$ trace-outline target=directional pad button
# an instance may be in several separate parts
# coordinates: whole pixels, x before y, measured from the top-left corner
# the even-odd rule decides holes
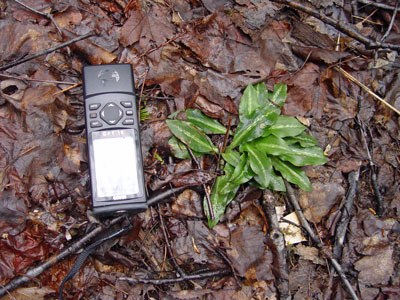
[[[123,111],[114,103],[109,103],[104,106],[105,107],[101,110],[100,115],[101,119],[105,121],[106,123],[110,125],[114,125],[118,123],[118,121],[122,118],[123,114]]]

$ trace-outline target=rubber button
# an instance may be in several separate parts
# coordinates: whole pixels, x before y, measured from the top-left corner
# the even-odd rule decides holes
[[[133,110],[126,110],[126,115],[128,116],[132,116],[133,114]]]
[[[133,125],[134,123],[134,119],[125,119],[122,124],[125,125]]]
[[[128,108],[132,108],[133,104],[132,101],[122,101],[120,102],[123,107]]]
[[[99,121],[92,121],[90,122],[90,126],[91,128],[95,128],[102,127],[103,126],[101,122]]]
[[[89,104],[89,110],[96,110],[100,107],[100,103],[91,103],[93,104]]]
[[[123,115],[123,111],[114,103],[109,103],[104,106],[100,113],[101,120],[102,118],[106,123],[110,125],[114,125],[117,124],[122,117]]]

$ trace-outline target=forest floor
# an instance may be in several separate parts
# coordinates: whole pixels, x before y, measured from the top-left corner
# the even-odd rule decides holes
[[[106,242],[93,253],[80,270],[64,287],[65,299],[400,299],[400,173],[400,132],[399,128],[400,90],[399,66],[400,26],[399,1],[336,0],[280,1],[252,0],[122,0],[98,1],[2,0],[0,4],[0,82],[0,291],[5,299],[53,299],[58,297],[58,288],[76,259],[75,253],[45,269],[41,264],[86,237],[93,237],[105,228],[90,212],[91,206],[83,110],[82,67],[89,64],[128,63],[133,66],[138,100],[146,112],[141,123],[141,139],[147,189],[150,200],[159,192],[183,187],[162,201],[155,201],[147,211],[129,218],[134,228],[121,237]],[[313,184],[311,193],[296,189],[291,193],[266,193],[246,185],[242,186],[218,225],[209,230],[203,210],[204,189],[198,185],[204,183],[193,161],[174,158],[168,142],[172,135],[166,123],[167,116],[179,110],[194,108],[234,129],[238,122],[239,102],[246,85],[264,81],[270,91],[278,83],[288,84],[287,98],[282,114],[296,117],[317,140],[329,161],[324,165],[303,168]],[[297,202],[306,218],[298,225],[282,220],[291,229],[309,225],[308,230],[300,229],[301,241],[282,247],[273,239],[270,207],[278,207],[285,217],[296,210]],[[205,155],[199,162],[204,174],[215,169],[216,159]],[[80,37],[80,40],[35,58],[29,57]],[[23,285],[12,283],[28,273]],[[211,186],[216,176],[209,176],[206,185]],[[287,229],[283,236],[291,238]],[[224,140],[217,136],[212,141]]]

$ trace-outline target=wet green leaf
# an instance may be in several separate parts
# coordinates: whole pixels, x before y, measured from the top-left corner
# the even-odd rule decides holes
[[[272,169],[271,173],[271,177],[269,185],[269,189],[277,191],[286,191],[286,188],[283,179],[280,175],[277,175]]]
[[[296,144],[292,144],[294,145],[290,145],[291,153],[283,154],[279,156],[282,160],[290,161],[294,166],[316,165],[321,165],[327,162],[327,158],[326,158],[322,149],[317,146],[310,147],[304,148]]]
[[[312,136],[304,132],[302,132],[302,133],[296,136],[292,137],[285,137],[284,140],[289,144],[293,144],[298,143],[303,147],[309,147],[317,145],[317,140]]]
[[[263,135],[267,127],[273,124],[276,120],[280,112],[278,108],[268,106],[258,110],[248,117],[240,118],[241,120],[234,134],[234,137],[231,144],[229,145],[228,150],[231,150],[240,145],[246,143],[255,139]]]
[[[274,124],[269,127],[265,132],[264,135],[267,135],[272,134],[278,137],[296,136],[303,132],[306,128],[305,126],[301,124],[298,120],[293,117],[289,116],[279,116]]]
[[[240,163],[235,167],[234,172],[233,172],[229,181],[236,185],[239,185],[248,182],[254,175],[250,167],[250,164],[246,153],[245,153],[241,155],[240,159]]]
[[[234,166],[238,165],[240,162],[240,153],[235,151],[227,151],[223,153],[221,153],[221,154],[224,160],[231,165]]]
[[[248,85],[245,90],[241,99],[239,107],[239,116],[249,117],[258,109],[262,107],[268,106],[271,104],[267,102],[268,98],[268,93],[264,81],[254,85]]]
[[[191,158],[191,157],[185,145],[181,142],[174,136],[173,137],[169,139],[168,143],[171,148],[171,151],[173,155],[177,158],[184,159]],[[193,154],[196,156],[194,157],[199,157],[203,154],[195,151],[193,151]]]
[[[264,188],[268,188],[271,177],[271,173],[272,169],[271,159],[263,152],[257,149],[249,144],[244,144],[241,148],[242,151],[248,151],[248,160],[249,158],[251,168],[257,176],[255,176],[256,181],[260,183]]]
[[[230,187],[227,192],[227,184],[234,171],[234,167],[228,164],[224,166],[225,175],[217,177],[211,194],[211,200],[214,213],[214,220],[211,220],[208,211],[208,207],[205,198],[203,205],[205,211],[208,219],[208,224],[210,228],[213,228],[218,222],[225,211],[226,206],[230,203],[235,196],[238,189],[240,185],[229,185]]]
[[[286,99],[287,95],[287,85],[285,84],[279,83],[281,84],[275,84],[273,93],[270,93],[269,97],[271,101],[277,104],[281,107],[282,107]]]
[[[193,150],[197,152],[203,153],[207,153],[218,152],[218,150],[212,143],[209,137],[207,136],[192,124],[185,121],[177,120],[166,120],[167,124],[172,133],[181,141],[187,145]]]
[[[279,171],[284,178],[290,182],[296,184],[302,189],[306,191],[311,191],[311,184],[307,176],[304,171],[292,165],[291,163],[283,161],[278,158],[274,157],[272,157],[272,164],[275,169]]]
[[[292,152],[290,147],[285,141],[285,140],[279,137],[273,136],[275,135],[269,135],[271,136],[256,139],[256,140],[251,143],[255,148],[268,154],[277,156],[278,155],[291,153]]]
[[[215,119],[210,118],[202,113],[200,110],[196,109],[187,109],[186,112],[187,119],[185,120],[195,125],[202,130],[207,134],[226,134],[227,129]]]

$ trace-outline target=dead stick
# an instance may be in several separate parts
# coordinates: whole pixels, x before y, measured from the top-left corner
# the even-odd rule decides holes
[[[44,13],[33,8],[18,0],[14,0],[14,2],[15,2],[24,7],[24,8],[29,10],[36,14],[40,15],[47,18],[51,20],[51,21],[55,26],[60,35],[62,36],[62,32],[60,28],[54,19],[52,15],[48,13]]]
[[[358,2],[368,5],[374,6],[375,7],[384,9],[389,10],[395,10],[396,8],[394,6],[388,5],[387,4],[374,1],[366,0],[358,0]]]
[[[364,36],[357,31],[352,25],[341,20],[337,20],[327,16],[318,11],[304,5],[298,2],[291,0],[271,0],[274,2],[280,3],[301,11],[306,13],[322,21],[327,24],[332,26],[343,33],[356,40],[360,42],[366,46],[370,48],[388,48],[394,50],[400,49],[400,44],[382,43],[378,41],[374,41]]]
[[[208,212],[209,210],[210,219],[213,220],[215,219],[215,216],[211,200],[210,195],[207,188],[206,184],[203,183],[202,186],[203,187],[207,202]],[[201,167],[190,147],[186,145],[186,147],[189,153],[196,165],[199,170],[201,170]]]
[[[14,290],[23,285],[27,283],[33,278],[37,277],[46,270],[65,259],[67,257],[77,252],[88,242],[106,229],[107,227],[112,226],[122,221],[126,217],[120,216],[115,218],[111,219],[107,226],[101,225],[97,227],[82,238],[61,252],[57,255],[52,257],[45,262],[33,268],[26,272],[26,276],[19,276],[13,279],[5,285],[0,287],[0,298],[4,296],[8,292]],[[161,202],[176,193],[182,191],[185,187],[178,187],[180,188],[171,189],[161,193],[153,197],[148,200],[148,205],[150,206]]]
[[[178,272],[182,278],[185,278],[186,276],[185,272],[183,271],[177,262],[172,250],[172,249],[168,240],[168,237],[164,222],[163,217],[161,213],[160,205],[158,203],[158,210],[161,226],[165,242],[170,256],[173,262],[173,263],[178,271]]]
[[[27,78],[20,76],[16,76],[0,73],[0,77],[8,78],[13,79],[24,81],[31,81],[49,83],[56,84],[75,85],[78,83],[72,82],[61,81],[53,80],[45,80],[39,79]]]
[[[54,47],[48,49],[44,51],[27,57],[10,63],[0,67],[0,71],[2,71],[20,64],[36,58],[50,53],[60,49],[74,43],[92,36],[95,34],[91,33],[91,32],[86,34],[70,40],[66,42],[60,44]]]
[[[360,169],[356,170],[358,171],[354,171],[349,174],[349,189],[345,199],[345,202],[342,208],[341,213],[340,220],[336,226],[335,237],[335,242],[333,248],[333,255],[336,259],[340,260],[342,255],[342,251],[347,230],[348,225],[350,221],[350,218],[355,197],[357,190],[358,182],[360,173]]]
[[[294,194],[293,188],[291,186],[285,179],[284,181],[289,199],[292,204],[299,219],[302,225],[318,248],[321,249],[323,248],[323,243],[319,239],[317,235],[316,235],[302,212],[301,208]],[[359,299],[347,278],[340,264],[336,259],[332,257],[328,257],[329,260],[341,279],[348,291],[353,300],[359,300]]]
[[[215,271],[211,271],[195,274],[189,274],[184,277],[175,278],[159,279],[148,279],[140,278],[120,277],[119,280],[121,280],[128,281],[132,283],[141,283],[158,285],[176,283],[188,280],[192,280],[201,279],[217,276],[221,276],[230,274],[230,270],[225,269],[227,270]]]
[[[353,76],[340,67],[335,67],[335,69],[342,73],[344,76],[356,84],[360,87],[365,91],[381,102],[395,112],[400,115],[400,111],[393,106],[384,99],[379,96],[366,86]]]
[[[381,217],[384,211],[383,202],[383,197],[379,189],[379,187],[377,183],[377,177],[375,169],[375,165],[368,145],[365,130],[365,124],[359,119],[358,118],[358,122],[360,125],[360,130],[362,137],[364,145],[365,146],[368,158],[371,171],[371,182],[374,193],[375,199],[377,203],[377,214]]]
[[[25,276],[18,276],[2,287],[0,289],[0,298],[4,296],[8,291],[11,291],[29,282],[33,278],[37,277],[43,272],[51,267],[57,263],[63,260],[70,255],[75,253],[79,250],[89,241],[105,230],[107,227],[112,226],[120,222],[125,219],[125,216],[120,216],[115,218],[110,221],[108,226],[101,225],[91,231],[82,238],[61,252],[57,255],[50,258],[50,259],[36,267],[26,272]]]
[[[277,284],[277,288],[280,300],[290,300],[291,298],[290,290],[289,285],[289,279],[287,261],[284,237],[282,233],[279,228],[279,224],[275,208],[275,198],[270,190],[265,190],[263,196],[262,207],[264,212],[267,217],[270,230],[269,233],[269,240],[271,245],[272,252],[274,256],[273,261],[274,266],[273,271]]]
[[[393,26],[394,22],[396,18],[397,13],[399,6],[399,0],[397,0],[396,3],[395,9],[392,16],[391,21],[389,25],[387,30],[380,40],[380,42],[383,42],[389,34]]]

